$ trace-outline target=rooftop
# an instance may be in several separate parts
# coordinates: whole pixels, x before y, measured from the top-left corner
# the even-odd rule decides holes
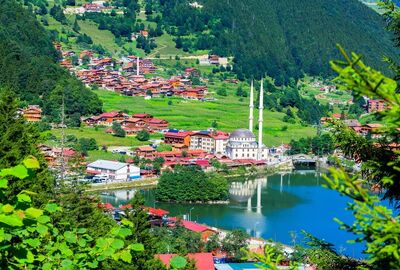
[[[114,161],[104,160],[98,160],[96,161],[91,163],[86,166],[89,167],[102,169],[113,170],[118,170],[128,165],[127,163],[123,163]]]
[[[255,136],[250,130],[246,129],[237,129],[231,133],[229,138],[255,138]]]

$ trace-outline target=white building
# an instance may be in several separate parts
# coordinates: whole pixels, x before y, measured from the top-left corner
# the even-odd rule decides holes
[[[225,154],[226,146],[229,138],[228,134],[220,131],[209,130],[205,131],[200,131],[195,133],[191,135],[190,140],[190,145],[189,149],[201,149],[213,154]]]
[[[129,164],[114,161],[102,160],[98,160],[87,165],[87,171],[93,173],[104,174],[108,176],[111,182],[113,181],[117,182],[124,181],[129,181],[135,179],[140,179],[140,168]]]
[[[259,124],[258,137],[258,143],[256,137],[252,131],[253,129],[254,92],[253,81],[251,84],[250,98],[250,102],[249,109],[250,107],[249,118],[249,129],[240,129],[236,130],[230,134],[229,139],[226,146],[226,153],[232,160],[239,159],[249,159],[264,160],[268,160],[268,156],[269,150],[266,146],[262,144],[263,116],[263,80],[261,82],[258,126]]]

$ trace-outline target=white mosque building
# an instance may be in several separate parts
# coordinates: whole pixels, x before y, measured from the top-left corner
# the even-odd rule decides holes
[[[232,160],[243,159],[268,160],[269,149],[264,145],[262,144],[263,116],[263,108],[264,110],[263,101],[264,92],[263,89],[263,80],[261,80],[261,84],[259,104],[258,134],[258,143],[256,137],[253,132],[253,124],[254,116],[253,118],[254,104],[254,92],[253,81],[251,82],[250,97],[250,102],[249,109],[250,107],[249,122],[249,129],[238,129],[234,131],[230,134],[226,149],[227,156]]]

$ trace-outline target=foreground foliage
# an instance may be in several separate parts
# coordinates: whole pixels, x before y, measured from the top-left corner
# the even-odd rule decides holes
[[[60,232],[52,220],[52,214],[62,210],[57,204],[49,203],[40,208],[33,207],[31,197],[36,194],[26,190],[20,193],[14,198],[7,200],[3,192],[9,188],[7,177],[12,176],[24,181],[34,180],[29,178],[40,165],[35,158],[31,157],[24,160],[23,164],[0,171],[0,250],[0,264],[2,269],[96,269],[105,259],[121,260],[127,263],[131,262],[133,253],[144,251],[143,244],[134,244],[126,245],[124,240],[133,233],[133,223],[126,220],[122,221],[122,226],[114,227],[109,233],[107,237],[94,238],[88,234],[86,228],[76,228],[70,231]]]

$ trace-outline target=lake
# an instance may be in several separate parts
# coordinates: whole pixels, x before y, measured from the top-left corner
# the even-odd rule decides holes
[[[193,221],[228,230],[240,228],[246,230],[250,235],[281,242],[287,244],[302,243],[302,235],[300,231],[304,230],[335,245],[338,252],[355,257],[362,257],[363,244],[348,244],[347,240],[351,239],[352,235],[344,231],[339,230],[338,224],[332,219],[336,217],[349,224],[353,219],[351,213],[344,210],[349,199],[341,196],[336,192],[322,187],[324,180],[319,172],[311,171],[298,171],[293,173],[280,174],[252,179],[243,179],[232,181],[230,185],[230,203],[225,205],[198,205],[161,203],[155,202],[153,189],[141,190],[145,198],[147,206],[165,209],[169,211],[171,216],[181,216],[185,215]],[[106,194],[102,193],[101,197],[104,202],[109,202],[116,206],[124,204],[132,197],[136,189],[111,191]]]

